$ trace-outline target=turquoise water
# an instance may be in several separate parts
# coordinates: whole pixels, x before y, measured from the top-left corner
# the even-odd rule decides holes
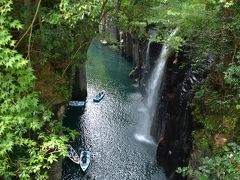
[[[77,109],[69,109],[64,120],[64,125],[76,130],[80,133],[80,137],[75,139],[71,144],[80,155],[81,149],[89,149],[92,153],[92,159],[90,167],[85,174],[82,173],[79,166],[73,163],[67,158],[63,161],[63,180],[72,179],[117,180],[125,180],[129,179],[138,180],[162,180],[166,179],[161,167],[156,163],[156,146],[152,144],[148,144],[135,140],[134,135],[138,129],[140,116],[139,112],[137,108],[142,99],[138,89],[133,86],[133,82],[128,76],[131,69],[132,65],[127,61],[117,52],[112,50],[106,46],[103,46],[99,43],[93,42],[89,49],[87,67],[88,94],[86,106],[83,112]],[[93,97],[101,90],[105,90],[106,94],[102,101],[98,103],[92,102]]]

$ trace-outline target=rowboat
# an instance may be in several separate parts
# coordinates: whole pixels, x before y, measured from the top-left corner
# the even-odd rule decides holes
[[[104,45],[108,44],[109,43],[105,40],[100,40],[100,42]]]
[[[69,106],[78,107],[84,107],[85,105],[85,101],[69,101]]]
[[[90,151],[84,150],[85,151],[81,151],[80,158],[80,166],[83,172],[85,172],[88,167],[89,167],[90,163],[90,159],[91,159],[90,155],[91,155]]]
[[[98,102],[102,100],[105,95],[105,93],[106,92],[102,91],[98,93],[93,99],[94,102]]]
[[[80,164],[80,158],[76,151],[73,149],[71,145],[69,145],[68,151],[68,155],[69,159],[73,161],[74,163],[79,164]]]

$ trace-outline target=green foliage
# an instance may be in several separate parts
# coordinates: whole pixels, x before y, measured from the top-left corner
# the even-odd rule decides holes
[[[44,50],[43,56],[41,58],[43,63],[48,60],[61,61],[62,65],[65,62],[75,64],[79,62],[84,62],[87,58],[87,50],[92,40],[96,35],[98,31],[99,24],[102,19],[111,8],[113,6],[112,1],[106,0],[105,1],[99,0],[85,0],[81,1],[75,0],[62,0],[50,9],[49,9],[48,5],[43,4],[41,16],[44,21],[42,29],[36,29],[34,32],[34,43],[35,41],[38,47],[41,41],[41,45]]]
[[[213,136],[217,133],[222,133],[226,135],[229,141],[239,142],[240,133],[240,107],[239,82],[240,66],[239,40],[240,22],[240,6],[237,0],[226,1],[222,0],[182,0],[140,0],[136,1],[128,0],[117,1],[113,0],[80,0],[43,1],[38,16],[39,22],[35,22],[31,32],[30,46],[26,37],[20,49],[23,53],[28,45],[32,61],[27,61],[14,47],[15,43],[10,32],[13,29],[17,30],[14,35],[18,34],[22,26],[16,18],[23,22],[30,19],[25,15],[32,15],[25,9],[23,14],[17,7],[13,11],[14,19],[9,16],[13,1],[7,0],[0,0],[0,123],[0,142],[1,146],[0,155],[0,178],[14,178],[29,179],[34,176],[38,179],[47,179],[47,171],[52,163],[62,156],[66,156],[66,148],[64,144],[68,141],[68,137],[60,135],[63,128],[58,122],[52,120],[52,113],[39,102],[40,97],[38,93],[34,91],[36,78],[33,73],[39,69],[39,64],[43,65],[49,62],[54,66],[55,75],[58,79],[63,76],[69,66],[86,60],[87,49],[92,39],[98,32],[98,28],[104,17],[113,17],[120,29],[136,34],[140,38],[149,38],[154,41],[161,42],[168,41],[169,33],[178,26],[181,30],[168,43],[178,51],[183,44],[194,48],[193,61],[197,68],[207,61],[201,57],[211,54],[216,60],[215,65],[211,70],[209,78],[197,88],[193,103],[195,119],[204,126],[203,130],[194,132],[194,147],[196,151],[209,151],[210,146],[213,158],[203,158],[198,167],[190,167],[187,172],[202,179],[224,173],[223,176],[230,177],[230,172],[236,175],[239,171],[239,165],[236,170],[236,163],[239,163],[239,153],[234,153],[234,148],[230,145],[227,151],[223,149],[218,150],[214,145]],[[145,30],[152,26],[156,31],[149,36]],[[67,91],[65,86],[57,90],[66,97]],[[230,169],[228,173],[226,168],[228,162]]]
[[[202,85],[195,88],[195,95],[192,106],[194,110],[193,114],[196,121],[204,126],[204,128],[193,133],[194,140],[193,145],[194,152],[198,152],[201,159],[195,159],[198,166],[189,165],[189,168],[183,168],[180,172],[186,175],[190,175],[199,179],[208,179],[214,177],[218,177],[221,179],[239,179],[240,175],[239,164],[239,146],[232,144],[224,148],[216,146],[216,142],[215,135],[220,133],[225,135],[228,142],[240,142],[240,117],[239,105],[240,99],[239,90],[240,84],[235,82],[239,79],[234,77],[239,75],[236,71],[237,66],[233,63],[226,67],[221,63],[216,66],[216,68],[212,73],[202,84]],[[223,78],[223,76],[225,81],[219,81]],[[215,83],[216,79],[218,78],[218,83]],[[220,71],[219,75],[215,75]]]
[[[155,1],[149,0],[132,1],[128,0],[123,0],[125,1],[121,1],[121,5],[120,5],[118,14],[116,15],[117,17],[118,26],[122,29],[129,32],[136,34],[139,38],[143,38],[147,37],[147,34],[145,28],[148,25],[146,21],[145,20],[146,17],[148,12],[150,12],[152,7],[153,6]]]
[[[178,26],[181,30],[176,37],[176,43],[172,44],[179,46],[184,44],[193,47],[195,52],[194,57],[198,58],[202,56],[203,51],[212,55],[218,55],[222,54],[222,58],[226,54],[233,50],[233,46],[223,46],[234,38],[236,46],[240,40],[237,36],[239,28],[239,3],[236,1],[217,1],[209,0],[205,1],[193,0],[185,0],[180,2],[177,0],[172,0],[168,1],[164,0],[152,0],[126,1],[128,0],[122,2],[118,19],[120,28],[131,32],[138,35],[141,38],[145,38],[148,36],[146,30],[149,26],[154,28],[156,33],[150,35],[151,40],[159,42],[166,42],[170,32]],[[224,18],[222,14],[230,15],[231,17]],[[231,34],[231,38],[225,38],[226,34]]]
[[[39,95],[35,90],[36,88],[41,89],[37,84],[42,84],[46,85],[52,82],[58,81],[59,86],[54,89],[53,99],[60,94],[68,98],[67,81],[65,75],[68,68],[74,65],[85,61],[88,47],[91,41],[98,31],[98,26],[104,16],[115,7],[115,1],[103,0],[87,0],[79,1],[75,0],[47,1],[42,1],[37,18],[30,30],[17,48],[23,55],[13,48],[16,44],[10,32],[14,32],[14,38],[18,38],[18,33],[24,33],[32,19],[36,5],[34,2],[27,4],[26,7],[21,4],[7,0],[0,0],[0,79],[2,83],[0,86],[0,141],[1,146],[0,155],[0,178],[8,179],[12,178],[25,179],[48,179],[47,171],[51,168],[51,164],[60,158],[66,156],[67,150],[66,144],[70,138],[72,138],[76,135],[73,131],[68,132],[68,136],[63,136],[61,131],[68,131],[57,121],[52,119],[52,113],[38,100],[47,101],[43,97],[48,95],[43,94]],[[21,30],[22,26],[16,19],[24,22],[25,29]],[[53,80],[47,81],[43,79],[47,72],[48,78]],[[28,49],[28,60],[25,59],[26,49]],[[10,11],[14,15],[14,19],[10,17]],[[33,75],[36,74],[38,79]],[[42,70],[46,66],[46,70]]]
[[[77,38],[75,34],[68,26],[64,26],[58,25],[58,26],[47,23],[45,23],[44,26],[44,30],[41,32],[40,30],[36,30],[34,34],[34,41],[37,45],[42,47],[45,50],[41,58],[41,62],[42,64],[49,60],[50,61],[57,62],[61,63],[74,61],[77,62],[80,60],[84,60],[86,56],[83,56],[81,51],[76,53],[77,49],[78,43],[74,41],[77,39]],[[41,38],[42,35],[44,37],[41,41],[40,40],[41,44],[38,43]]]
[[[55,160],[56,162],[60,156],[66,156],[67,152],[66,144],[70,138],[62,135],[61,136],[62,126],[58,121],[52,120],[52,113],[39,102],[39,96],[37,92],[35,92],[33,87],[35,78],[33,71],[28,61],[21,56],[17,51],[13,49],[15,42],[12,38],[10,31],[13,28],[21,28],[22,26],[19,22],[11,18],[9,15],[11,8],[12,1],[6,0],[0,0],[0,24],[1,22],[0,31],[0,82],[1,80],[0,89],[0,164],[0,177],[6,179],[14,178],[25,179],[30,179],[34,177],[37,179],[47,179],[47,171]]]
[[[240,59],[239,54],[240,56],[240,53],[238,53],[239,55],[237,56],[238,58],[238,62],[236,63],[231,63],[229,64],[227,69],[224,73],[224,79],[227,85],[229,85],[231,88],[240,90],[240,84],[239,86],[240,82]]]
[[[78,21],[84,21],[85,20],[93,22],[99,22],[99,20],[101,17],[102,10],[102,6],[101,6],[104,2],[101,0],[93,0],[95,1],[84,0],[80,2],[75,0],[62,0],[60,4],[60,10],[63,14],[63,18],[72,26],[76,24],[77,24]]]
[[[240,161],[240,146],[234,143],[229,143],[228,145],[224,147],[224,151],[221,154],[203,158],[200,166],[195,169],[191,167],[178,168],[177,172],[182,174],[184,176],[188,175],[191,177],[195,177],[195,178],[204,180],[205,179],[209,179],[218,178],[222,180],[226,180],[230,179],[237,180],[240,178],[240,171],[239,167]]]

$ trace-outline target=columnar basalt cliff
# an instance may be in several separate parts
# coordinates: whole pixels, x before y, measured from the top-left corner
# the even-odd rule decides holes
[[[192,131],[202,127],[200,125],[195,123],[192,115],[191,104],[194,94],[192,89],[194,85],[198,84],[202,79],[206,78],[211,64],[213,62],[211,58],[209,58],[206,64],[193,71],[193,64],[189,55],[191,53],[182,53],[178,58],[174,57],[168,60],[168,62],[165,81],[162,94],[160,94],[161,98],[159,104],[158,109],[155,120],[152,127],[152,135],[157,138],[158,141],[157,158],[163,165],[166,169],[166,172],[170,179],[183,179],[179,175],[175,173],[176,168],[179,167],[186,166],[189,161],[189,157],[192,146],[192,137],[191,135]]]
[[[122,39],[119,41],[123,41],[123,46],[122,53],[124,57],[133,63],[134,68],[133,69],[130,73],[130,77],[131,77],[137,81],[139,81],[141,78],[142,70],[141,72],[144,62],[144,54],[145,42],[142,41],[137,38],[136,35],[126,32],[122,34]]]
[[[173,179],[176,179],[176,175],[174,172],[178,166],[182,166],[187,164],[189,155],[191,148],[191,138],[192,124],[193,120],[191,115],[191,111],[190,104],[192,97],[192,93],[190,90],[196,78],[193,78],[191,73],[190,62],[183,68],[180,66],[183,65],[185,57],[183,56],[177,59],[173,58],[168,60],[168,63],[166,73],[166,77],[161,97],[156,114],[155,120],[152,126],[152,134],[156,139],[158,141],[157,158],[163,165],[166,169],[167,176]]]
[[[73,73],[72,88],[72,95],[71,99],[76,101],[83,100],[87,97],[87,85],[86,70],[85,63],[82,63],[73,68]]]
[[[191,109],[190,104],[193,94],[191,90],[193,85],[198,82],[197,76],[192,73],[189,53],[182,53],[179,55],[174,55],[168,59],[167,67],[158,96],[159,101],[156,114],[152,123],[151,134],[158,144],[157,153],[157,159],[166,170],[167,176],[171,179],[181,178],[175,173],[176,168],[187,164],[192,142],[191,136],[193,119],[191,113]],[[143,42],[144,46],[138,45],[136,49],[134,49],[134,43],[139,43],[139,41],[134,40],[133,36],[127,33],[123,50],[125,57],[132,59],[135,67],[134,70],[129,74],[135,78],[139,78],[140,87],[145,93],[145,86],[147,83],[150,73],[155,65],[157,59],[161,50],[162,45],[152,42],[149,44]],[[147,45],[149,45],[149,52],[148,62],[144,61],[147,49]],[[143,52],[145,53],[138,53]]]

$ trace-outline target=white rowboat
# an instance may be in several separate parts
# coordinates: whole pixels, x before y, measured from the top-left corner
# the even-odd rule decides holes
[[[80,164],[80,158],[76,151],[72,148],[73,147],[69,145],[68,154],[69,159],[73,161],[74,163],[79,164]]]
[[[69,101],[69,106],[78,107],[84,107],[85,105],[85,101]]]
[[[91,154],[90,151],[88,151],[84,150],[86,151],[81,151],[80,158],[80,166],[84,173],[86,171],[90,164],[90,162],[91,156],[90,158]]]

